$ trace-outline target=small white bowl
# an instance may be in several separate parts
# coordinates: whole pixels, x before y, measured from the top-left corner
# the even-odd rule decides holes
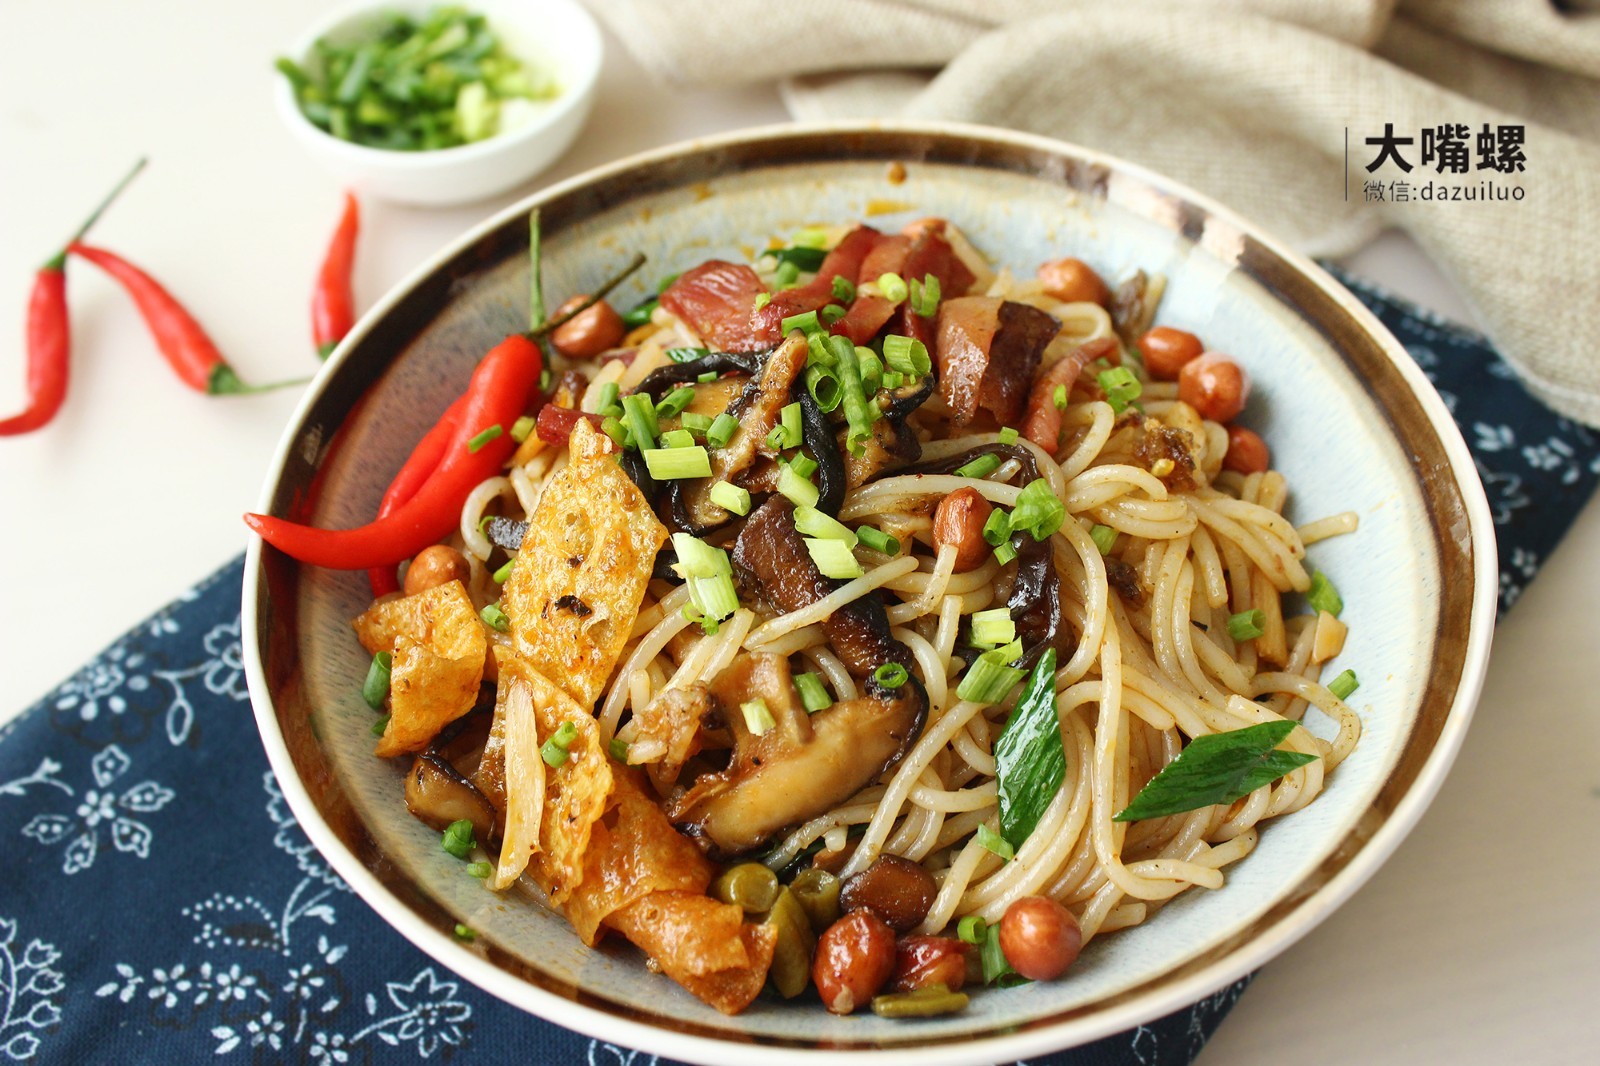
[[[469,9],[485,15],[508,51],[554,76],[560,91],[551,101],[537,103],[538,113],[512,129],[478,142],[446,149],[405,151],[371,148],[338,139],[313,124],[301,111],[289,81],[279,75],[274,89],[278,112],[287,127],[313,157],[341,180],[365,194],[400,203],[429,206],[455,205],[485,199],[522,183],[553,164],[575,140],[590,112],[603,56],[601,33],[592,17],[573,0],[469,0]],[[366,1],[335,9],[294,44],[288,53],[296,62],[305,63],[318,39],[344,40],[361,39],[380,16],[395,12],[422,14],[438,4],[405,0],[374,4]]]

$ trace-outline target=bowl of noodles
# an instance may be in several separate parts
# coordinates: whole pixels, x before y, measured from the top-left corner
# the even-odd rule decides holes
[[[417,946],[495,995],[573,1029],[690,1061],[998,1062],[1096,1039],[1188,1005],[1263,964],[1326,916],[1382,864],[1434,795],[1466,729],[1487,657],[1496,579],[1489,515],[1467,451],[1439,398],[1393,338],[1336,281],[1218,206],[1142,169],[1056,142],[981,128],[828,126],[753,131],[650,153],[560,184],[486,222],[422,267],[368,315],[302,402],[269,477],[247,563],[244,614],[252,696],[267,753],[300,824],[353,888]]]

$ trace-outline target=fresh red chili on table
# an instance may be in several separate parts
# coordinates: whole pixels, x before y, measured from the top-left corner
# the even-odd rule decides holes
[[[319,529],[266,515],[245,514],[246,524],[270,544],[299,561],[333,569],[365,569],[396,564],[447,535],[459,522],[461,507],[474,486],[501,469],[517,446],[508,430],[536,394],[543,363],[538,345],[522,335],[511,335],[491,350],[477,366],[465,393],[458,423],[452,429],[437,466],[410,498],[387,515],[353,530]],[[503,432],[472,450],[468,444],[496,425]]]
[[[355,245],[359,230],[359,207],[354,195],[346,191],[343,212],[319,272],[312,300],[313,335],[319,357],[326,358],[349,331],[355,321],[352,276]]]
[[[54,418],[65,398],[70,370],[70,326],[66,301],[65,277],[66,251],[62,250],[38,269],[30,298],[27,321],[28,385],[29,400],[25,410],[0,421],[0,436],[18,435],[41,428]],[[101,215],[146,163],[142,158],[121,180],[74,234],[73,242],[85,235]]]
[[[438,467],[452,436],[458,428],[461,416],[466,404],[466,395],[455,400],[434,426],[418,443],[385,492],[377,512],[377,519],[386,518],[411,499]],[[369,569],[369,582],[375,598],[400,589],[393,564]]]

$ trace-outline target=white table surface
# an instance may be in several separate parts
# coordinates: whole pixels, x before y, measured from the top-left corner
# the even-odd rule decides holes
[[[1589,1062],[1600,1037],[1600,934],[1595,893],[1600,881],[1600,697],[1592,686],[1600,573],[1600,503],[1592,502],[1499,633],[1482,705],[1458,762],[1435,804],[1392,861],[1335,916],[1267,968],[1204,1054],[1202,1064]],[[0,412],[22,405],[24,309],[33,271],[134,158],[148,154],[153,163],[94,234],[154,272],[195,309],[246,381],[275,379],[314,371],[306,314],[311,281],[339,209],[339,186],[299,152],[270,107],[271,59],[327,5],[316,0],[224,5],[202,0],[66,0],[5,5],[8,50],[0,84],[0,295]],[[80,265],[71,272],[75,374],[63,413],[45,432],[0,441],[0,722],[20,713],[116,636],[243,549],[240,513],[250,508],[297,394],[211,400],[186,391],[167,372],[130,307],[105,279]],[[419,211],[366,201],[356,283],[358,302],[367,306],[429,254],[487,214],[545,183],[637,151],[699,134],[786,120],[774,88],[700,92],[655,86],[611,38],[597,109],[577,147],[552,171],[512,194],[470,207]],[[1467,317],[1459,298],[1410,241],[1392,235],[1348,261],[1353,269],[1452,317]]]

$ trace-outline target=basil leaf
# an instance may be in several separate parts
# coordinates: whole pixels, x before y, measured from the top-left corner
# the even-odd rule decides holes
[[[1065,778],[1066,762],[1054,692],[1056,655],[1054,648],[1047,648],[1028,678],[1025,687],[994,746],[1001,832],[1001,836],[1018,851],[1037,824]]]
[[[1163,817],[1236,800],[1315,759],[1316,755],[1280,750],[1276,747],[1297,727],[1294,721],[1280,720],[1193,739],[1173,762],[1164,767],[1140,792],[1128,807],[1113,817],[1116,822]]]

